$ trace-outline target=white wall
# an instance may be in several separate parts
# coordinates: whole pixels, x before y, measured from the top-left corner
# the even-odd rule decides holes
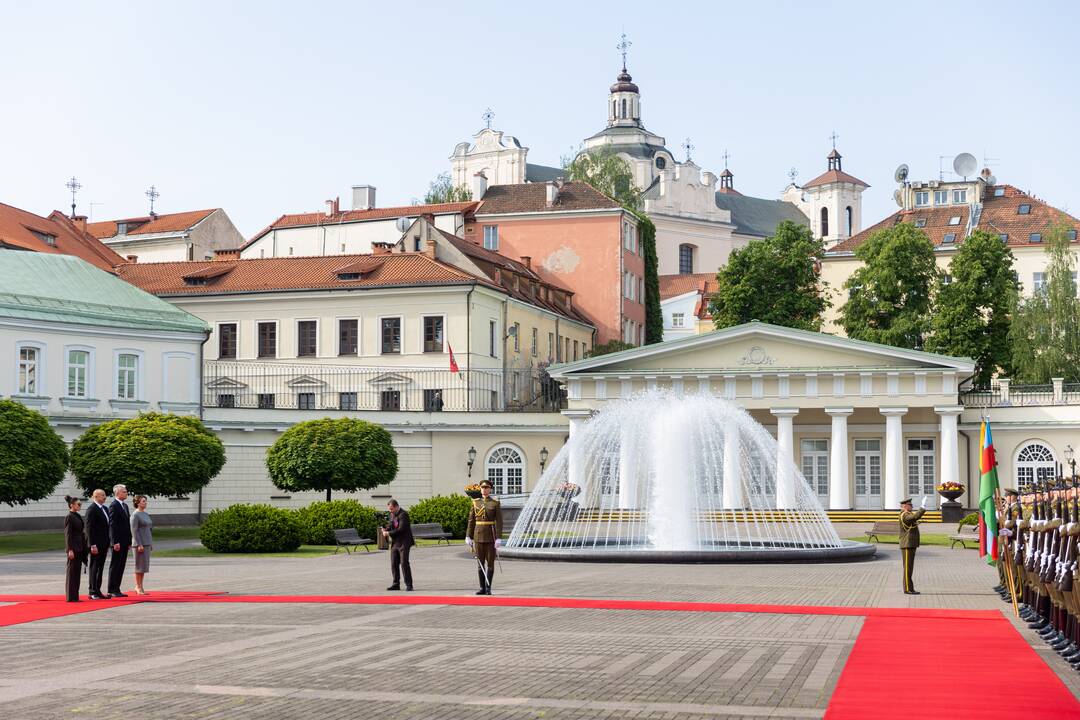
[[[391,218],[315,226],[280,228],[269,232],[258,240],[242,250],[241,255],[243,259],[266,257],[313,256],[372,253],[372,243],[378,242],[395,243],[402,238],[402,233],[396,228],[397,216]],[[439,229],[461,236],[464,226],[464,218],[459,212],[435,215],[435,224]],[[411,252],[414,248],[408,242],[405,250]],[[404,213],[401,217],[416,217]]]
[[[699,294],[696,290],[661,301],[661,311],[663,316],[664,326],[663,336],[665,341],[677,339],[697,334],[698,319],[694,312],[699,299]],[[681,327],[674,327],[672,316],[676,313],[683,313],[683,323]]]

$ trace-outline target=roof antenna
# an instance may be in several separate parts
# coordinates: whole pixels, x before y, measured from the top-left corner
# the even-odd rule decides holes
[[[77,177],[73,176],[66,182],[65,186],[71,191],[72,198],[71,211],[71,218],[73,221],[76,216],[76,192],[82,188],[82,186],[76,178]]]

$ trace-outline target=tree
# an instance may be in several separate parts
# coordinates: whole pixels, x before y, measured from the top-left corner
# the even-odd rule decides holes
[[[195,417],[150,412],[128,419],[116,420],[89,428],[72,446],[71,467],[79,486],[88,493],[97,488],[107,489],[122,483],[133,493],[154,496],[183,496],[205,487],[220,471],[226,462],[223,443]]]
[[[654,223],[643,213],[635,213],[638,219],[638,229],[639,245],[645,261],[645,308],[646,312],[645,333],[645,344],[661,343],[663,339],[663,319],[660,303],[660,297],[658,277],[658,261],[656,247],[656,229]]]
[[[620,340],[612,340],[598,345],[594,345],[590,352],[585,357],[596,357],[621,351],[634,349],[635,346]]]
[[[1043,289],[1035,289],[1030,297],[1018,302],[1012,321],[1010,336],[1012,351],[1013,372],[1016,380],[1023,383],[1043,384],[1056,377],[1065,378],[1066,382],[1080,382],[1080,302],[1077,298],[1077,289],[1074,277],[1075,263],[1067,233],[1072,227],[1063,218],[1044,234],[1047,250],[1048,262],[1045,272],[1046,283]]]
[[[22,505],[47,498],[62,481],[68,466],[69,454],[64,440],[51,428],[43,415],[15,401],[0,399],[0,502],[11,506]]]
[[[846,280],[843,287],[849,291],[849,298],[841,309],[840,323],[848,337],[893,346],[912,349],[921,348],[929,327],[932,289],[938,274],[932,244],[924,232],[908,222],[877,231],[855,250],[855,257],[864,264]]]
[[[635,185],[632,171],[627,162],[613,151],[607,148],[579,153],[575,158],[563,157],[563,166],[567,180],[582,182],[609,196],[625,208],[636,213],[641,203],[641,190]]]
[[[731,253],[727,264],[717,274],[717,288],[710,303],[710,311],[717,329],[742,324],[753,320],[814,331],[820,330],[824,311],[831,305],[825,295],[820,277],[820,262],[825,250],[823,240],[815,239],[809,227],[783,220],[771,237],[750,241],[746,246]]]
[[[976,361],[975,382],[980,387],[987,387],[996,371],[1011,366],[1011,352],[1009,338],[1012,311],[1017,301],[1018,285],[1013,267],[1014,257],[998,236],[978,229],[965,240],[949,265],[949,275],[939,275],[935,295],[935,309],[931,322],[931,333],[926,342],[926,350],[949,355],[969,357]]]
[[[452,182],[449,172],[440,173],[430,184],[424,199],[424,204],[434,204],[472,201],[472,193],[470,189],[464,186],[455,186]]]
[[[269,474],[275,486],[286,491],[326,490],[326,501],[331,499],[331,490],[352,491],[370,489],[389,483],[395,478],[398,468],[398,456],[392,445],[390,433],[379,425],[352,418],[330,419],[326,418],[298,423],[283,433],[267,452],[266,463]]]

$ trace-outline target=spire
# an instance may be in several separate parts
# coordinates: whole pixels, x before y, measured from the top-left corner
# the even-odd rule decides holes
[[[633,81],[627,70],[626,61],[627,49],[632,45],[623,32],[621,41],[617,46],[622,56],[622,70],[618,75],[614,84],[610,87],[608,103],[608,127],[640,127],[640,105],[639,88]]]

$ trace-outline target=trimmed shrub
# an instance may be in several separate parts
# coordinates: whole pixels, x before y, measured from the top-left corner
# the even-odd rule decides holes
[[[69,454],[65,442],[49,425],[45,416],[14,401],[0,399],[0,503],[11,505],[22,505],[48,497],[63,479],[68,465]]]
[[[964,516],[958,524],[957,531],[958,532],[966,525],[978,525],[979,514],[975,511]]]
[[[203,545],[214,552],[223,553],[279,552],[292,552],[301,545],[302,535],[301,523],[292,511],[263,504],[236,504],[227,508],[213,510],[205,519],[200,529],[200,539]]]
[[[407,509],[411,523],[438,523],[455,538],[464,538],[468,520],[468,515],[472,502],[470,498],[464,495],[440,496],[424,499]]]
[[[296,516],[301,526],[303,544],[316,545],[335,545],[334,530],[339,529],[355,528],[361,537],[376,539],[376,531],[379,524],[379,514],[374,508],[363,505],[356,500],[349,499],[324,502],[317,502],[295,511]]]

